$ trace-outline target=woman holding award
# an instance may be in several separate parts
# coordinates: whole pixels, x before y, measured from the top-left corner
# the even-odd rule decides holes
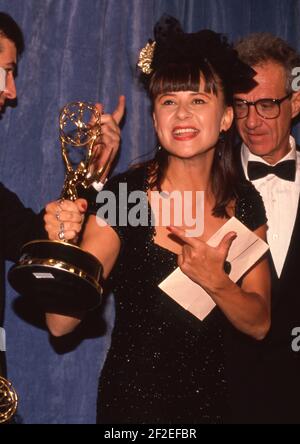
[[[143,191],[148,198],[142,204],[148,215],[148,222],[137,226],[123,224],[120,220],[113,224],[98,224],[95,214],[90,216],[83,235],[82,248],[96,256],[104,267],[103,276],[113,290],[116,300],[116,317],[111,346],[100,378],[98,420],[102,423],[147,423],[151,424],[200,423],[222,423],[227,412],[227,387],[224,348],[224,331],[233,327],[257,339],[262,339],[268,331],[270,323],[269,302],[269,272],[266,260],[261,260],[245,274],[239,286],[232,282],[224,270],[224,264],[230,247],[236,236],[234,232],[228,232],[216,248],[209,247],[205,242],[233,215],[264,240],[266,218],[261,198],[249,183],[240,183],[236,180],[232,162],[231,126],[233,118],[232,101],[233,92],[248,90],[253,86],[253,71],[239,61],[235,52],[223,37],[209,30],[191,34],[184,33],[176,19],[164,15],[155,28],[155,42],[149,42],[140,55],[139,65],[153,106],[153,120],[160,146],[154,159],[108,181],[105,189],[113,192],[116,197],[118,215],[119,184],[126,184],[129,193],[138,190]],[[195,213],[195,197],[198,190],[204,191],[204,232],[196,238],[186,237],[187,224],[177,228],[164,226],[157,213],[155,226],[151,225],[153,191],[163,191],[165,198],[174,191],[181,193],[192,191],[192,208]],[[157,285],[177,268],[177,263],[188,276],[206,290],[216,304],[215,308],[201,321],[164,293]],[[83,315],[65,316],[48,312],[47,320],[50,331],[57,336],[68,333],[79,324]],[[171,206],[171,222],[176,219],[175,209]],[[55,215],[53,210],[48,216],[54,223]]]

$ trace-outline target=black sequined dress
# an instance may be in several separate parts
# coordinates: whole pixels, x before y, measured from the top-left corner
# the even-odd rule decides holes
[[[225,368],[223,331],[228,322],[217,307],[202,322],[184,309],[158,288],[158,284],[177,267],[177,255],[153,243],[154,228],[150,226],[121,226],[120,222],[115,228],[121,240],[121,252],[110,279],[116,302],[116,316],[111,345],[100,377],[98,403],[98,423],[190,424],[213,423],[222,423],[227,407],[227,386]],[[266,221],[262,200],[256,190],[248,182],[240,186],[241,192],[236,205],[236,217],[251,229],[256,229]],[[118,199],[119,183],[126,184],[128,193],[135,190],[147,191],[146,169],[142,167],[112,178],[104,188],[116,194],[117,206],[126,211],[126,203]],[[146,200],[144,204],[150,218],[151,210]]]

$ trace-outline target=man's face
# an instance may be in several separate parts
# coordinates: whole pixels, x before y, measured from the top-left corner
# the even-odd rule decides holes
[[[5,103],[6,99],[16,99],[16,89],[14,77],[14,72],[16,67],[17,59],[17,53],[15,45],[12,41],[3,36],[0,35],[0,65],[6,72],[6,83],[4,91],[0,91],[0,112]]]
[[[286,155],[290,151],[289,142],[289,138],[292,118],[296,116],[300,110],[300,104],[299,93],[293,93],[291,97],[283,101],[280,105],[280,112],[279,116],[273,119],[267,119],[260,116],[257,112],[254,106],[250,106],[248,116],[240,119],[236,119],[236,124],[241,137],[252,153],[261,157],[269,163],[274,164]],[[255,79],[257,83],[256,87],[246,94],[236,94],[234,98],[246,100],[252,102],[262,99],[268,98],[273,99],[281,99],[287,95],[286,82],[286,74],[284,68],[275,62],[270,61],[260,65],[252,66],[257,73]]]

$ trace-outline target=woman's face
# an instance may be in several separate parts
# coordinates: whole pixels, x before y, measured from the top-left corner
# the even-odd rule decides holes
[[[184,91],[165,93],[158,95],[155,100],[153,116],[155,128],[161,145],[171,154],[181,158],[188,159],[204,153],[215,147],[219,137],[220,131],[229,129],[232,123],[233,117],[233,112],[231,107],[226,107],[224,103],[223,95],[220,90],[217,96],[212,93],[208,93],[204,91],[204,83],[201,79],[199,92],[189,91]]]

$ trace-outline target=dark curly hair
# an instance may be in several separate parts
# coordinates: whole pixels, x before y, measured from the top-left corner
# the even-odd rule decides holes
[[[10,15],[4,12],[0,12],[0,37],[5,37],[10,40],[15,44],[18,56],[20,56],[24,50],[24,39],[22,31],[20,27]]]

